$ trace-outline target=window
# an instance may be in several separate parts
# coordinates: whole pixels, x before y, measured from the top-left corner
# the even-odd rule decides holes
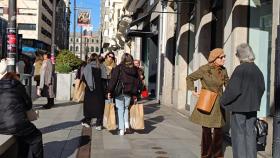
[[[73,49],[73,46],[70,46],[70,51],[74,50]]]
[[[53,15],[53,12],[49,7],[44,0],[42,2],[42,6],[46,9],[51,16]]]
[[[97,43],[100,41],[96,40],[96,44]]]
[[[42,26],[41,29],[41,33],[50,38],[52,37],[52,34],[44,28]]]
[[[79,51],[79,47],[77,45],[76,47],[76,51]]]
[[[92,39],[92,43],[94,43],[94,39]]]
[[[18,8],[18,15],[26,15],[33,16],[37,16],[37,9],[27,8]]]
[[[73,42],[73,40],[74,39],[70,38],[70,42]]]
[[[0,7],[0,15],[1,17],[4,13],[4,8],[2,7]]]
[[[96,48],[96,52],[98,53],[99,52],[99,48],[97,46]]]
[[[92,45],[91,50],[91,52],[94,52],[94,47]]]
[[[43,21],[51,27],[52,26],[52,22],[42,13],[41,18]]]
[[[76,42],[79,42],[79,39],[76,39]]]
[[[27,24],[23,23],[18,23],[18,29],[21,30],[36,30],[36,24],[29,24],[25,23]]]

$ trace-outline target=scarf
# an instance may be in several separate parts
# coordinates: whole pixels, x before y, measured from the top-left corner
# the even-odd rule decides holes
[[[111,77],[111,73],[112,69],[116,67],[116,65],[114,61],[111,62],[106,59],[105,60],[103,63],[101,68],[102,76],[103,79],[110,79]]]
[[[86,82],[91,92],[92,91],[95,89],[95,80],[93,75],[92,68],[98,68],[98,66],[96,62],[97,61],[92,61],[92,62],[87,64],[84,69],[83,71]]]

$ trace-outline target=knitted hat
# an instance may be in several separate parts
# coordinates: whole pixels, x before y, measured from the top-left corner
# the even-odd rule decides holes
[[[0,79],[2,79],[5,75],[7,72],[7,62],[5,60],[1,60],[0,63]]]
[[[208,59],[209,64],[210,63],[213,62],[219,57],[224,54],[224,52],[222,48],[216,48],[211,51],[210,52]]]

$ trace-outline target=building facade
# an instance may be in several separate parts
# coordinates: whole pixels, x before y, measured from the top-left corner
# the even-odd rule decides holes
[[[43,0],[33,1],[17,0],[17,19],[18,33],[23,35],[23,39],[22,44],[25,46],[33,47],[39,50],[46,51],[51,51],[51,46],[55,44],[55,43],[51,41],[56,39],[52,36],[56,36],[54,32],[55,28],[54,28],[56,20],[55,19],[55,14],[57,9],[59,10],[60,8],[56,8],[57,4],[64,3],[64,8],[69,4],[69,0],[67,3],[63,1]],[[4,18],[4,19],[8,20],[8,0],[0,0],[0,17]],[[59,30],[62,32],[65,31],[69,31],[69,25],[69,21],[65,21],[65,19],[60,19],[64,26],[68,27],[68,29]],[[67,14],[66,18],[70,13],[69,8]],[[58,46],[61,44],[57,44]]]
[[[94,53],[100,54],[100,36],[99,38],[100,33],[98,32],[93,32],[90,36],[82,37],[81,39],[81,35],[80,33],[76,33],[76,38],[74,39],[73,34],[74,33],[70,33],[69,42],[69,50],[74,53],[76,53],[74,54],[84,60],[86,59],[86,56],[90,56],[93,52]],[[75,46],[76,48],[72,47],[75,39]],[[81,56],[82,53],[82,58]]]
[[[111,51],[115,52],[116,57],[119,62],[121,57],[124,52],[129,53],[133,53],[132,50],[134,50],[133,46],[133,40],[130,39],[126,37],[125,33],[128,26],[131,21],[131,17],[129,12],[124,9],[124,5],[125,1],[123,0],[101,0],[101,24],[100,31],[102,39],[101,38],[102,44],[102,50],[105,52]]]
[[[237,44],[246,43],[250,44],[256,56],[255,62],[259,67],[263,73],[265,78],[266,89],[261,102],[261,107],[257,117],[268,118],[273,115],[274,107],[274,90],[275,52],[276,28],[279,23],[279,10],[280,2],[275,0],[194,0],[173,2],[164,0],[159,1],[155,0],[128,0],[124,8],[131,13],[132,21],[128,30],[127,35],[134,39],[141,38],[136,44],[141,46],[140,55],[142,62],[145,67],[146,82],[151,95],[155,91],[160,103],[177,109],[184,110],[190,114],[194,108],[197,98],[190,93],[186,88],[186,76],[195,71],[202,65],[206,64],[209,53],[214,48],[223,48],[227,57],[225,66],[228,70],[228,74],[231,75],[235,67],[240,64],[235,56]],[[272,137],[269,137],[267,149],[267,153],[271,153]],[[202,88],[199,81],[194,84],[198,89]]]

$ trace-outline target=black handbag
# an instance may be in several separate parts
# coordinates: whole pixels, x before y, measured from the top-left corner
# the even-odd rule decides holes
[[[120,79],[121,73],[122,75],[122,71],[120,68],[119,72],[116,85],[114,91],[114,96],[116,97],[122,95],[123,93],[124,86]]]
[[[114,90],[114,96],[119,96],[123,94],[123,87],[124,89],[123,83],[119,80],[118,80]]]
[[[257,150],[260,151],[265,151],[267,137],[268,131],[268,124],[267,122],[263,120],[257,119],[256,123],[257,139]]]

